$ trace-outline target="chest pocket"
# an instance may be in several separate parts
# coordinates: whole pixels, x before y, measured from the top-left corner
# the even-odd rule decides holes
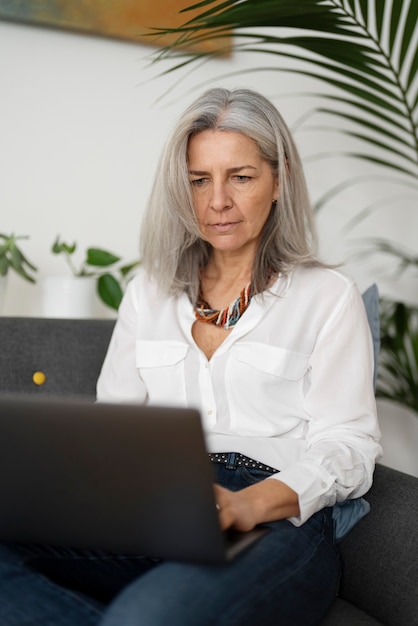
[[[188,350],[188,345],[178,341],[152,341],[136,340],[136,366],[142,379],[146,385],[149,404],[170,405],[186,406],[185,361]]]
[[[303,405],[304,399],[303,388],[304,378],[309,369],[309,355],[256,342],[243,342],[232,348],[227,371],[231,380],[228,391],[231,420],[234,430],[243,433],[254,435],[261,432],[266,436],[282,435],[290,432],[298,426],[305,413]]]
[[[243,342],[233,348],[233,357],[238,361],[260,371],[270,375],[296,381],[303,378],[309,367],[309,356],[303,353],[292,351],[282,348],[254,342]]]

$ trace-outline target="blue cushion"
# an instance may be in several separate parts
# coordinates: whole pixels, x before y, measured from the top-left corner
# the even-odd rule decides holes
[[[343,539],[360,519],[366,515],[370,510],[370,506],[368,502],[362,498],[350,499],[333,506],[333,515],[335,538],[337,542]],[[377,285],[373,284],[362,295],[373,340],[374,358],[374,387],[376,387],[378,358],[380,349],[380,328],[379,305],[379,295]]]
[[[345,500],[345,501],[334,505],[332,515],[334,526],[335,541],[338,542],[342,540],[351,530],[370,510],[370,505],[363,497],[358,498]]]
[[[378,359],[380,348],[380,328],[379,305],[379,294],[377,285],[373,284],[364,292],[362,296],[365,307],[368,320],[371,331],[373,342],[375,367],[374,370],[374,385],[376,388]]]

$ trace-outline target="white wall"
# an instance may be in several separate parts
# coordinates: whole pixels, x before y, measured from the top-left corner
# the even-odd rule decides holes
[[[29,235],[31,239],[21,244],[27,255],[38,267],[38,283],[34,286],[11,274],[3,315],[41,315],[40,297],[42,279],[45,275],[67,273],[63,260],[49,253],[52,243],[58,233],[68,242],[77,241],[81,251],[92,245],[103,247],[122,255],[127,261],[136,258],[140,221],[163,142],[176,117],[201,89],[200,84],[213,77],[259,65],[274,66],[278,59],[246,55],[209,63],[180,82],[182,73],[156,79],[160,66],[149,67],[149,56],[153,48],[101,38],[78,35],[67,32],[0,22],[0,232]],[[349,260],[345,270],[353,274],[362,289],[375,279],[382,291],[417,302],[416,277],[407,275],[400,281],[392,277],[393,262],[377,257],[356,259],[353,253],[362,248],[361,239],[372,236],[387,237],[415,249],[418,215],[412,196],[402,195],[395,184],[379,180],[372,186],[369,182],[347,191],[322,210],[318,217],[322,254],[329,261]],[[368,168],[347,159],[329,158],[311,161],[309,157],[319,151],[334,151],[350,145],[350,140],[332,132],[309,130],[313,124],[331,128],[337,124],[336,118],[316,116],[296,131],[295,137],[305,161],[307,177],[314,200],[331,184],[346,178],[348,173],[363,174]],[[260,72],[215,80],[217,85],[254,87],[274,100],[291,127],[295,126],[316,101],[312,98],[296,97],[297,92],[318,91],[318,84],[311,80],[278,72]],[[346,235],[342,231],[353,216],[377,200],[376,210]],[[172,85],[175,90],[161,101],[156,101]],[[104,317],[112,313],[98,306],[98,314]],[[418,474],[417,466],[410,471]]]

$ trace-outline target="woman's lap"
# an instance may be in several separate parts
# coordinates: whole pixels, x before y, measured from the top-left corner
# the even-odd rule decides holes
[[[165,562],[131,584],[114,601],[104,616],[101,626],[160,626],[168,624],[172,626],[259,626],[306,626],[318,624],[335,597],[338,585],[339,571],[338,557],[334,548],[327,539],[315,530],[297,529],[287,521],[272,524],[272,530],[248,551],[236,559],[233,563],[222,566],[204,566]]]
[[[157,563],[147,559],[60,550],[0,546],[0,623],[4,626],[36,625],[51,626],[159,626],[168,623],[172,626],[255,626],[259,625],[290,626],[317,624],[332,602],[337,591],[339,576],[338,556],[332,542],[332,522],[330,509],[317,514],[299,529],[286,520],[269,524],[271,531],[232,563],[222,566],[209,566],[170,562]],[[216,467],[216,481],[236,490],[263,477],[255,472],[230,470]]]

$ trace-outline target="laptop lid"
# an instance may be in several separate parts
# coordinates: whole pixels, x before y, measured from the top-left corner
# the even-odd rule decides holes
[[[143,555],[159,558],[210,563],[221,563],[234,557],[266,531],[261,528],[249,533],[232,533],[234,540],[220,530],[213,491],[213,474],[206,452],[200,417],[198,410],[121,404],[97,404],[75,400],[3,397],[0,402],[0,540],[70,546],[76,548],[102,549],[112,552]]]

